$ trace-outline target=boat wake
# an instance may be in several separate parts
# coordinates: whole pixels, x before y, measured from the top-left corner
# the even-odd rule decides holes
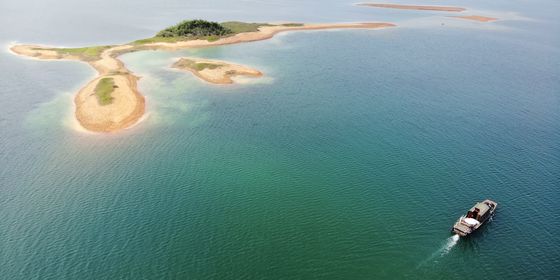
[[[458,242],[460,238],[458,234],[456,234],[449,238],[448,238],[446,243],[440,250],[440,256],[442,256],[448,253]]]
[[[429,257],[425,260],[420,263],[417,268],[418,268],[426,264],[431,261],[444,256],[451,251],[451,250],[458,242],[460,238],[461,237],[457,234],[454,235],[446,239],[445,243],[436,251]]]

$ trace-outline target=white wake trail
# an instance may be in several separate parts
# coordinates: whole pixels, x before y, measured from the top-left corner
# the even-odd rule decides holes
[[[456,234],[451,237],[447,239],[447,243],[445,245],[441,250],[440,248],[440,256],[442,256],[448,253],[458,242],[458,241],[460,238],[458,234]]]
[[[457,234],[456,234],[452,236],[446,239],[446,240],[442,247],[441,247],[425,260],[420,263],[417,267],[418,268],[435,259],[439,257],[443,257],[445,255],[450,252],[450,251],[458,242],[460,238],[461,237]]]

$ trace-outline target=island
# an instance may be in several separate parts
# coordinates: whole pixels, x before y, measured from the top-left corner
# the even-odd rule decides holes
[[[92,132],[113,132],[128,128],[138,122],[144,114],[146,109],[145,98],[138,92],[137,83],[139,77],[127,69],[123,62],[119,58],[122,54],[145,50],[173,50],[216,46],[249,42],[268,39],[281,32],[303,30],[350,29],[378,29],[396,26],[390,23],[349,23],[317,24],[287,23],[278,24],[260,23],[228,22],[219,23],[202,20],[186,20],[159,32],[153,37],[139,40],[122,45],[100,46],[77,48],[60,48],[36,45],[16,45],[9,48],[13,53],[38,59],[49,60],[73,60],[87,63],[97,71],[98,75],[78,91],[74,98],[76,118],[81,126]],[[225,73],[225,80],[235,74],[239,73]],[[209,76],[197,70],[200,78]],[[227,69],[226,64],[216,68]]]
[[[409,10],[432,11],[445,12],[463,12],[467,10],[467,9],[461,7],[445,6],[436,6],[414,5],[391,4],[387,3],[358,3],[357,6],[369,7],[394,9]],[[477,15],[463,15],[459,16],[448,16],[450,17],[475,21],[484,22],[490,22],[498,20],[497,18],[483,16]]]
[[[241,76],[254,77],[261,77],[263,74],[259,71],[245,66],[217,60],[213,60],[198,58],[181,58],[171,66],[171,67],[181,70],[190,72],[199,78],[210,83],[217,84],[231,84],[235,81],[231,77]]]

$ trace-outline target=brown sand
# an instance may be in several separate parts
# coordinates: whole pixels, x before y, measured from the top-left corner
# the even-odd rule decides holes
[[[230,63],[224,61],[203,59],[199,58],[181,58],[171,66],[174,68],[190,72],[201,79],[210,83],[219,84],[231,84],[234,82],[231,78],[237,76],[260,77],[263,75],[260,71],[244,66]],[[207,67],[201,70],[197,69],[196,65],[202,63],[212,67]]]
[[[457,18],[470,20],[482,22],[490,22],[498,20],[497,18],[488,17],[482,16],[472,15],[470,16],[453,16],[451,17]]]
[[[131,73],[118,58],[122,54],[135,51],[148,49],[161,50],[173,50],[189,48],[196,48],[241,43],[268,39],[280,32],[302,30],[345,29],[373,29],[396,26],[389,23],[342,23],[340,24],[307,24],[300,26],[267,26],[259,28],[259,31],[253,32],[241,33],[211,42],[204,40],[193,40],[170,43],[153,43],[137,45],[121,45],[108,48],[103,51],[98,59],[86,59],[77,55],[71,55],[57,52],[56,48],[31,45],[17,45],[10,48],[14,53],[39,59],[64,59],[84,61],[97,70],[98,76],[79,91],[74,100],[76,107],[75,117],[85,129],[96,132],[112,132],[127,128],[139,121],[145,112],[145,98],[137,91],[137,82],[139,78]],[[100,105],[94,93],[95,85],[104,77],[112,77],[118,87],[112,94],[113,102],[108,105]],[[201,75],[207,77],[211,74],[206,75]]]
[[[18,45],[10,49],[17,54],[29,56],[39,59],[63,59],[84,61],[97,70],[99,75],[78,91],[74,100],[76,107],[75,115],[81,126],[88,130],[96,132],[110,132],[129,127],[141,118],[145,110],[145,101],[143,96],[137,91],[136,82],[139,78],[131,74],[121,61],[112,56],[112,52],[124,48],[124,46],[119,46],[108,49],[101,53],[100,59],[91,61],[85,61],[80,56],[74,55],[60,54],[55,50],[48,48],[37,46]],[[113,78],[117,87],[111,95],[113,99],[112,103],[107,105],[100,105],[94,92],[95,87],[100,80],[107,77]]]
[[[145,108],[145,100],[139,93],[136,88],[137,77],[129,74],[127,75],[113,75],[101,76],[92,81],[78,92],[74,100],[76,107],[75,115],[80,124],[87,130],[98,132],[110,132],[119,130],[130,126],[137,122],[140,117],[144,114]],[[95,87],[100,79],[106,77],[113,78],[116,86],[117,86],[111,95],[113,99],[112,103],[107,105],[100,105],[94,91]]]
[[[413,5],[407,5],[393,4],[371,3],[360,3],[359,6],[364,6],[382,8],[400,9],[411,10],[421,10],[434,11],[457,12],[461,12],[467,10],[464,8],[459,7],[441,6],[435,6]]]

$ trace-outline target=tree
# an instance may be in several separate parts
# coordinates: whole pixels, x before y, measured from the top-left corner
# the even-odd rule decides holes
[[[227,35],[233,33],[231,30],[223,26],[216,22],[211,22],[203,20],[191,20],[189,21],[183,21],[176,25],[167,28],[159,32],[156,36],[159,37],[194,37],[217,36],[222,36]]]

